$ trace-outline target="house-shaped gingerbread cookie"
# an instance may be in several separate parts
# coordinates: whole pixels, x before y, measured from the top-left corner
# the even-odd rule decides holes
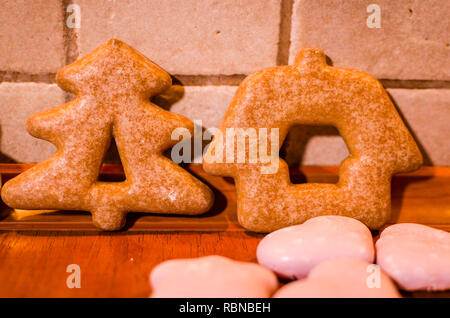
[[[291,225],[301,223],[310,218],[321,215],[341,215],[358,219],[372,229],[380,228],[390,217],[391,178],[393,174],[417,169],[422,164],[422,156],[415,142],[381,84],[371,76],[361,71],[327,66],[325,53],[317,49],[307,48],[299,52],[293,65],[263,69],[247,77],[239,87],[205,156],[203,166],[206,171],[213,174],[234,177],[237,194],[237,211],[240,224],[248,230],[259,232],[268,232]],[[338,184],[291,184],[288,167],[285,161],[278,158],[279,150],[290,128],[299,125],[330,125],[336,127],[348,147],[350,154],[341,164]],[[274,152],[266,153],[273,145],[277,146]],[[256,160],[253,151],[258,152]]]

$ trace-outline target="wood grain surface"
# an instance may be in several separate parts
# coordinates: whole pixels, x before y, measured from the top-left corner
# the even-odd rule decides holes
[[[199,166],[189,166],[189,170],[210,184],[220,197],[212,211],[205,216],[192,218],[141,214],[130,214],[131,220],[124,231],[111,233],[99,232],[90,225],[90,214],[77,212],[55,212],[34,214],[30,212],[16,213],[4,207],[0,227],[0,297],[147,297],[150,293],[149,274],[155,265],[166,259],[202,256],[216,254],[244,261],[256,261],[256,248],[263,235],[247,232],[238,225],[235,214],[235,194],[232,180],[205,175]],[[393,199],[393,216],[391,222],[418,222],[450,231],[450,168],[438,167],[426,167],[414,173],[399,175],[393,179],[392,193]],[[304,167],[291,171],[294,182],[337,182],[337,167]],[[69,264],[78,264],[81,269],[81,289],[69,289],[65,283],[69,275],[66,271]],[[123,178],[120,166],[104,165],[102,178],[109,180]],[[29,167],[21,165],[0,165],[5,180]],[[407,297],[450,297],[450,292],[431,293],[427,292],[403,293]]]
[[[216,233],[137,233],[105,233],[92,235],[84,233],[28,232],[5,232],[0,234],[0,297],[148,297],[150,293],[149,274],[154,266],[166,259],[193,257],[216,254],[247,261],[256,261],[256,248],[261,236],[238,232]],[[69,289],[65,283],[70,273],[65,273],[69,264],[78,264],[81,270],[81,288]]]

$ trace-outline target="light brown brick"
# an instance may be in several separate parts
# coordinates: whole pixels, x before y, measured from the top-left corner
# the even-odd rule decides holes
[[[35,138],[29,135],[25,127],[27,118],[36,113],[44,110],[64,103],[64,93],[54,84],[20,83],[0,83],[0,162],[38,162],[50,156],[56,149],[52,144],[46,141]]]
[[[272,66],[276,64],[280,17],[280,0],[202,0],[127,0],[117,1],[75,0],[81,9],[81,27],[78,31],[79,49],[83,56],[111,37],[117,37],[138,50],[172,74],[188,74],[217,75],[246,74],[268,66]]]
[[[361,0],[344,1],[338,0],[295,0],[293,11],[290,61],[302,47],[312,46],[322,49],[330,58],[335,66],[355,68],[365,71],[378,78],[391,79],[441,80],[450,80],[450,31],[449,22],[450,2],[439,0],[420,1],[410,0],[402,0],[398,1],[386,0],[371,1]],[[381,28],[368,28],[366,23],[367,17],[371,14],[366,12],[368,4],[377,3],[381,9]]]
[[[348,148],[336,129],[329,126],[323,127],[302,125],[296,126],[291,129],[283,147],[282,155],[290,166],[305,165],[337,165],[349,155]]]
[[[413,134],[424,156],[425,164],[429,164],[446,166],[450,166],[450,126],[449,122],[450,116],[450,89],[423,89],[419,90],[407,89],[389,89],[388,91]]]
[[[162,105],[164,108],[187,117],[192,120],[201,120],[203,128],[219,127],[223,117],[232,99],[237,88],[237,86],[180,86],[174,85],[172,89],[176,91],[177,97],[172,99],[170,103],[166,103]]]
[[[48,73],[54,73],[64,65],[65,58],[63,34],[63,14],[61,1],[55,0],[2,0],[0,4],[0,71],[6,71],[37,74]]]

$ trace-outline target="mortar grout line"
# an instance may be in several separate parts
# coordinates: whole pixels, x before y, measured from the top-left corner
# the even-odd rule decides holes
[[[243,74],[225,75],[178,75],[174,74],[176,75],[172,75],[172,81],[174,85],[193,86],[222,86],[220,85],[238,86],[244,80],[247,75]]]
[[[65,64],[67,65],[72,63],[76,61],[79,55],[79,50],[77,41],[78,39],[78,34],[77,29],[68,27],[66,22],[71,13],[66,11],[69,5],[74,4],[74,0],[61,0],[61,2],[63,13],[62,15],[63,19],[62,23],[63,31],[63,35],[65,54]],[[65,96],[65,101],[68,102],[73,98],[72,94],[68,92],[64,92]]]
[[[277,60],[276,58],[277,65],[287,65],[289,61],[289,57],[291,41],[290,36],[291,38],[291,32],[293,9],[293,4],[294,0],[282,0],[281,3],[280,15],[279,36],[278,48],[277,55]]]
[[[225,75],[178,75],[174,74],[172,78],[173,85],[192,86],[238,86],[244,80],[247,75],[243,74]],[[407,80],[385,79],[379,79],[384,88],[397,89],[450,89],[450,81],[440,80]],[[0,82],[21,83],[28,83],[28,82],[52,84],[56,83],[55,77],[56,73],[40,74],[31,74],[15,72],[0,71]]]
[[[63,23],[63,31],[65,51],[65,59],[66,65],[72,63],[76,61],[79,55],[78,41],[78,33],[76,28],[71,28],[67,27],[66,22],[67,19],[71,13],[65,11],[70,4],[74,4],[74,0],[62,0],[63,18],[62,25]]]
[[[51,84],[56,83],[55,79],[56,73],[34,74],[22,73],[18,72],[6,71],[0,71],[0,82],[22,83],[27,82],[44,83]]]
[[[237,86],[249,75],[241,74],[237,74],[233,75],[172,75],[174,85],[193,86],[219,86],[224,85]],[[423,89],[450,89],[450,81],[440,80],[408,80],[386,79],[378,79],[385,88]]]
[[[379,80],[385,88],[414,89],[450,89],[450,81],[440,80],[409,80],[379,79]]]

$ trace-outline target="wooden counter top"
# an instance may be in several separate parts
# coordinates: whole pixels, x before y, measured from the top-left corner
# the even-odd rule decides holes
[[[36,212],[14,211],[3,205],[0,210],[0,297],[147,297],[151,291],[148,279],[151,269],[161,261],[172,258],[183,258],[217,254],[244,261],[256,261],[256,248],[263,235],[248,232],[239,226],[236,217],[236,197],[232,179],[210,176],[203,172],[200,166],[192,165],[187,169],[212,186],[216,195],[216,202],[210,212],[203,216],[187,217],[130,213],[125,231],[110,233],[100,232],[91,223],[91,215],[85,212]],[[414,173],[396,175],[392,183],[392,217],[389,223],[415,222],[450,231],[450,167],[424,167]],[[295,182],[337,182],[337,167],[303,167],[290,171]],[[78,264],[81,269],[81,289],[69,289],[66,285],[67,274],[66,269],[69,264]],[[30,165],[0,164],[0,171],[4,181],[27,169]],[[123,176],[122,167],[115,165],[103,165],[102,180],[120,180]],[[439,293],[405,293],[405,296],[428,297],[450,297],[450,291]]]

